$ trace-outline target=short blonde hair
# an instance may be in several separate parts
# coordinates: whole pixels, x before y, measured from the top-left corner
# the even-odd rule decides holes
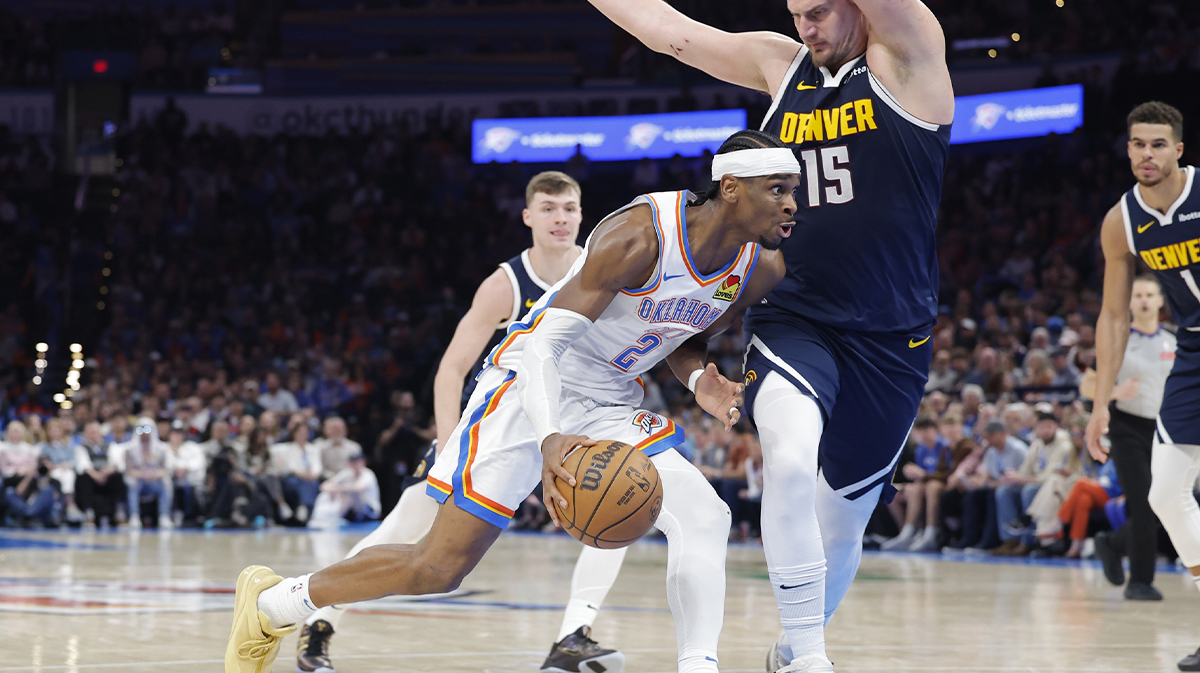
[[[526,207],[530,206],[536,194],[541,193],[553,196],[561,194],[569,190],[574,190],[581,200],[582,192],[580,185],[575,179],[565,173],[558,171],[544,171],[532,177],[526,188]]]

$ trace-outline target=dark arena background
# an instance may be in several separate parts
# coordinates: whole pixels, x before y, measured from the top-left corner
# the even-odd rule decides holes
[[[424,476],[426,451],[438,436],[433,397],[439,363],[482,282],[529,245],[526,184],[541,171],[562,171],[582,188],[579,245],[603,217],[643,192],[708,189],[712,155],[729,134],[760,125],[772,101],[648,49],[583,0],[0,0],[0,624],[0,671],[214,671],[221,665],[238,571],[254,560],[294,576],[338,562]],[[1050,450],[1038,428],[1052,421],[1068,456],[1061,474],[1073,482],[1106,478],[1084,448],[1105,267],[1099,231],[1105,215],[1132,185],[1126,116],[1139,103],[1162,100],[1184,115],[1182,167],[1200,162],[1200,3],[1186,0],[926,0],[944,30],[957,107],[936,230],[940,293],[926,396],[894,480],[901,496],[877,508],[866,531],[864,564],[825,636],[837,671],[1168,672],[1200,642],[1200,598],[1164,530],[1155,531],[1158,601],[1133,600],[1107,581],[1095,551],[1125,519],[1122,495],[1064,508],[1057,532],[1029,519],[1021,492],[964,483],[986,449],[1014,441]],[[452,594],[352,604],[328,653],[340,671],[536,672],[556,637],[580,545],[551,523],[536,490],[479,568]],[[677,450],[697,466],[732,511],[720,670],[757,672],[781,629],[760,538],[763,450],[748,418],[726,433],[664,365],[645,375],[645,408],[673,420],[687,435]],[[666,540],[654,531],[632,547],[590,635],[605,647],[621,649],[630,672],[674,672],[676,636],[664,586]],[[670,5],[698,21],[732,32],[770,30],[798,39],[785,0],[671,0]],[[710,344],[709,357],[727,378],[741,381],[747,336],[739,321]],[[358,505],[332,506],[318,484],[352,478]],[[145,433],[160,450],[158,468],[132,458]],[[271,671],[299,670],[292,635]],[[935,471],[911,470],[932,446],[946,450]],[[1177,329],[1165,306],[1158,316],[1166,331]]]

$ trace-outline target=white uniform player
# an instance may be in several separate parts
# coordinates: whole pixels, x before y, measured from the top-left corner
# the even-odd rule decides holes
[[[799,167],[794,155],[765,134],[743,130],[726,142],[713,161],[714,183],[703,201],[683,192],[647,195],[601,222],[572,271],[517,324],[494,351],[463,416],[429,474],[429,491],[443,504],[427,537],[416,547],[380,545],[316,573],[284,580],[260,565],[247,568],[238,582],[234,624],[226,653],[226,673],[268,669],[280,638],[318,607],[396,595],[439,593],[456,588],[497,538],[518,505],[541,480],[552,514],[568,505],[552,484],[556,475],[573,484],[561,461],[574,446],[595,444],[591,437],[628,442],[651,454],[663,487],[663,503],[656,525],[668,538],[667,599],[676,622],[679,673],[717,672],[717,642],[723,620],[724,568],[730,513],[700,471],[671,448],[683,440],[682,432],[668,419],[636,407],[644,396],[637,376],[669,355],[672,371],[694,391],[699,405],[731,426],[738,419],[743,386],[723,378],[704,358],[707,342],[747,306],[760,300],[785,274],[781,255],[774,251],[794,226]]]

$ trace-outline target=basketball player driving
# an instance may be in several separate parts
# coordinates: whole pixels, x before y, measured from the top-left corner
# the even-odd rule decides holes
[[[517,506],[543,480],[548,499],[564,510],[568,503],[553,487],[553,474],[573,482],[560,463],[568,451],[591,438],[618,441],[637,447],[653,462],[662,485],[662,508],[655,524],[668,539],[667,596],[677,629],[679,672],[717,672],[717,642],[723,624],[726,546],[731,513],[697,468],[675,451],[684,434],[671,420],[638,408],[644,394],[638,376],[683,346],[669,364],[705,409],[731,426],[737,420],[742,388],[704,364],[705,343],[773,288],[786,272],[778,247],[795,225],[799,162],[778,140],[756,131],[741,131],[726,141],[713,159],[711,187],[701,198],[684,191],[643,195],[600,222],[569,274],[545,294],[490,354],[467,408],[428,476],[431,494],[442,504],[427,536],[418,545],[378,545],[317,573],[284,579],[262,566],[249,566],[238,579],[234,622],[225,657],[226,672],[258,673],[271,667],[280,640],[317,608],[396,595],[439,593],[457,588],[506,527]]]

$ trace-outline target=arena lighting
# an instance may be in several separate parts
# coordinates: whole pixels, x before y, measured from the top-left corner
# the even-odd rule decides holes
[[[48,364],[45,359],[36,359],[35,362],[35,367],[39,369],[44,369]]]
[[[40,386],[42,382],[42,377],[40,376],[34,376],[32,380],[32,383],[36,386]]]
[[[48,351],[48,345],[44,342],[39,342],[35,347],[37,352],[42,353]]]
[[[73,404],[70,400],[66,400],[61,403],[61,408],[64,410],[70,410],[73,408]]]
[[[988,53],[989,57],[994,59],[997,55],[997,51],[994,49],[989,49],[987,53]]]
[[[81,344],[77,343],[72,343],[69,348],[70,352],[75,353],[82,353],[82,348]]]
[[[1021,38],[1020,34],[1015,32],[1011,35],[1013,43],[1014,42],[1019,42]]]
[[[60,404],[66,400],[66,396],[62,393],[58,393],[53,396],[54,402]]]
[[[83,360],[76,360],[73,364],[74,370],[79,370],[84,368],[85,364]]]
[[[92,70],[94,73],[101,74],[107,72],[109,67],[108,61],[104,59],[95,59],[92,64]]]
[[[72,383],[70,387],[72,391],[76,391],[80,390],[80,385],[77,381]]]

